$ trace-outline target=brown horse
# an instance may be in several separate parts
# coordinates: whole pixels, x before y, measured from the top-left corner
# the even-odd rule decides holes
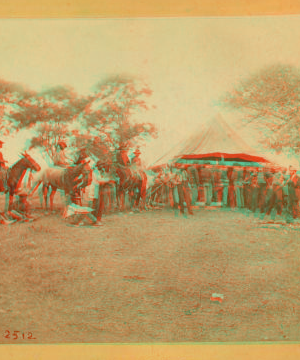
[[[23,157],[8,169],[2,170],[2,174],[0,178],[0,188],[3,189],[6,195],[5,213],[10,211],[12,207],[14,195],[19,195],[24,197],[28,197],[26,192],[20,193],[20,186],[23,180],[27,170],[28,169],[35,171],[40,171],[40,165],[36,163],[36,161],[27,153],[22,154]]]
[[[147,175],[144,171],[140,170],[136,170],[132,168],[120,166],[117,164],[115,167],[115,171],[119,180],[117,187],[117,199],[119,203],[119,207],[122,212],[125,207],[125,197],[126,191],[130,197],[131,208],[134,210],[139,206],[140,210],[146,206]]]

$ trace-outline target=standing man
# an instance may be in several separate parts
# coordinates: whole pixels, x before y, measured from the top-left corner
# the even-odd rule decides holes
[[[266,186],[267,188],[266,179],[266,168],[261,168],[259,169],[258,170],[257,178],[258,186],[258,204],[260,212],[263,213],[265,204],[266,196]]]
[[[254,169],[251,176],[251,210],[255,213],[258,207],[259,186],[258,181],[258,173],[256,169]]]
[[[252,173],[250,168],[244,168],[243,176],[244,176],[243,184],[244,200],[244,204],[246,209],[250,210],[251,208],[251,177]]]
[[[182,184],[183,180],[180,170],[173,166],[172,167],[172,173],[174,174],[171,179],[173,187],[172,190],[174,205],[175,215],[177,215],[178,207],[179,205],[180,209],[180,213],[184,215],[184,196]]]
[[[96,220],[95,226],[103,226],[102,220],[102,216],[104,211],[105,205],[105,195],[109,190],[109,180],[106,176],[105,166],[108,164],[104,164],[103,161],[99,161],[93,168],[92,177],[92,182],[90,188],[89,196],[90,200],[88,206],[94,209],[93,215],[95,216]]]
[[[298,205],[298,201],[296,191],[297,184],[299,180],[299,178],[297,174],[297,170],[293,168],[290,166],[289,170],[290,174],[290,176],[288,180],[287,179],[288,191],[288,203],[287,222],[290,223],[294,221],[292,220],[298,217],[299,210]]]
[[[212,172],[211,170],[212,166],[210,165],[204,165],[204,166],[201,173],[203,181],[205,194],[205,202],[206,206],[210,206],[211,205],[212,197],[212,193],[213,185],[214,181]]]
[[[283,168],[282,173],[283,180],[283,184],[282,191],[283,199],[282,203],[284,211],[286,212],[288,211],[289,197],[289,190],[288,181],[289,183],[290,174],[287,172],[287,168]]]
[[[189,166],[186,171],[187,171],[189,177],[189,181],[191,188],[192,195],[191,198],[191,204],[194,206],[198,199],[198,189],[200,184],[199,177],[197,169],[193,166]]]
[[[262,202],[261,213],[263,214],[266,212],[270,205],[271,200],[273,191],[273,182],[275,170],[273,170],[267,166],[265,169],[264,174],[265,179],[266,183],[266,192],[264,200],[263,204]]]
[[[236,204],[238,209],[244,208],[244,203],[243,184],[243,170],[240,166],[236,166],[234,169],[235,176],[234,177],[234,186],[235,192]]]
[[[221,179],[222,173],[221,168],[220,170],[219,166],[215,166],[213,169],[214,185],[214,193],[213,197],[214,201],[221,205],[222,202],[222,192],[223,188]]]
[[[183,195],[187,208],[189,214],[193,216],[193,212],[191,206],[191,196],[189,183],[189,179],[187,171],[183,168],[181,168],[180,171],[182,178],[182,185]]]
[[[283,198],[283,194],[282,189],[284,184],[283,182],[283,178],[282,174],[279,170],[278,172],[276,172],[274,177],[273,180],[272,189],[272,193],[267,210],[266,215],[270,215],[270,214],[272,210],[276,205],[277,210],[277,214],[281,216],[282,212],[283,205],[282,204]]]
[[[228,191],[229,183],[228,174],[228,170],[226,166],[222,166],[220,167],[221,173],[221,191],[222,197],[220,196],[222,202],[222,206],[223,208],[227,207],[228,203]]]
[[[235,188],[235,184],[236,176],[237,175],[234,171],[233,167],[229,167],[228,170],[227,177],[228,175],[229,184],[228,191],[228,195],[229,205],[231,209],[234,209],[236,206]]]

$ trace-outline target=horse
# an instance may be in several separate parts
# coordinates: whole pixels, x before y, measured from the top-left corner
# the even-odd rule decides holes
[[[78,203],[78,199],[79,195],[81,189],[89,184],[90,178],[90,174],[91,170],[87,162],[80,162],[66,168],[56,166],[52,166],[45,168],[42,172],[39,177],[35,182],[29,194],[32,195],[42,182],[43,186],[43,193],[44,207],[47,212],[48,210],[48,191],[51,186],[50,203],[50,211],[54,212],[53,211],[53,205],[54,197],[56,193],[57,189],[63,190],[65,193],[66,201],[66,205],[71,202]]]
[[[39,172],[41,169],[40,165],[28,154],[25,152],[21,154],[24,156],[13,165],[7,169],[2,169],[0,179],[0,187],[6,195],[5,209],[5,213],[9,213],[12,209],[14,195],[22,196],[25,203],[25,198],[27,198],[28,194],[26,190],[20,190],[21,185],[27,170],[28,169]]]
[[[146,173],[142,170],[138,170],[132,167],[125,167],[118,164],[114,164],[115,172],[119,180],[116,187],[117,198],[118,204],[120,211],[124,211],[125,207],[125,195],[127,191],[130,197],[131,209],[136,210],[139,206],[140,210],[146,207],[147,184],[148,178]]]

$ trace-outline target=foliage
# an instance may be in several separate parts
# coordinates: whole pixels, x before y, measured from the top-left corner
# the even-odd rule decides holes
[[[267,147],[279,150],[284,150],[293,148],[295,152],[300,152],[300,125],[299,121],[300,117],[300,72],[298,68],[292,66],[278,65],[274,65],[262,69],[237,85],[233,91],[229,92],[221,99],[221,103],[230,109],[241,111],[244,116],[244,120],[248,123],[258,124],[263,131],[263,141]]]

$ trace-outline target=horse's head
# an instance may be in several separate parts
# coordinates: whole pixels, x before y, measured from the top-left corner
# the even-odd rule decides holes
[[[22,152],[23,160],[24,164],[26,168],[29,168],[34,171],[40,171],[41,169],[40,165],[27,153],[25,151],[23,154]]]

